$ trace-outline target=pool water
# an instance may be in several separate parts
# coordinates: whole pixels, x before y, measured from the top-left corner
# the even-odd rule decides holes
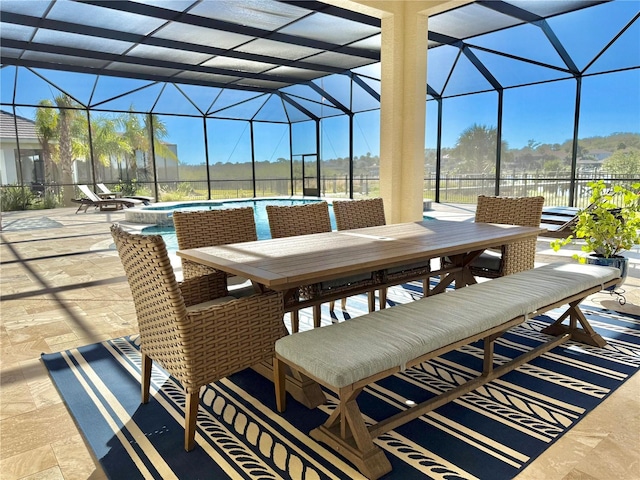
[[[269,224],[266,209],[266,205],[272,205],[287,206],[314,203],[318,200],[265,199],[262,200],[254,200],[222,202],[214,204],[209,203],[205,204],[194,204],[187,206],[178,208],[174,207],[169,207],[174,210],[186,211],[201,210],[226,209],[232,208],[251,207],[254,209],[257,234],[259,240],[267,239],[271,238]],[[177,238],[173,226],[152,226],[143,228],[141,233],[146,234],[160,234],[163,238],[166,244],[168,250],[178,250]],[[332,229],[336,229],[335,221],[331,204],[329,204],[329,211],[331,219]]]

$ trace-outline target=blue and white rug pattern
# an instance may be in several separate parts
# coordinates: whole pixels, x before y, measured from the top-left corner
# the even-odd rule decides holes
[[[336,398],[327,392],[327,403],[312,411],[290,399],[285,414],[276,413],[272,382],[249,369],[205,387],[201,393],[196,449],[188,453],[183,450],[184,398],[180,384],[155,365],[152,376],[152,399],[148,405],[140,405],[140,357],[136,337],[126,337],[42,357],[75,420],[110,478],[134,478],[354,479],[363,477],[348,461],[308,436],[308,432],[323,422],[336,405]],[[570,341],[510,373],[376,439],[394,468],[384,479],[511,479],[631,376],[640,367],[640,318],[585,306],[584,311],[593,326],[609,343],[602,349]],[[366,421],[375,422],[420,401],[450,389],[475,376],[482,370],[482,346],[475,343],[371,385],[358,399]],[[513,329],[496,344],[495,362],[503,363],[549,338],[539,332],[562,312],[554,310]],[[334,319],[324,310],[324,324],[358,315],[366,309],[366,296],[348,301],[345,316],[337,304]],[[412,297],[412,285],[392,290],[390,300],[401,303]]]

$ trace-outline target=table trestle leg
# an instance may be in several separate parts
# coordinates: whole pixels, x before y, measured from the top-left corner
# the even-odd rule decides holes
[[[347,458],[368,478],[374,480],[391,471],[391,465],[381,448],[375,445],[357,403],[356,398],[363,388],[353,390],[349,387],[339,391],[340,403],[324,424],[312,430],[309,435],[317,441],[324,443]]]
[[[584,298],[569,302],[569,308],[552,324],[542,330],[542,333],[555,336],[568,333],[572,339],[583,343],[602,348],[608,344],[599,334],[595,332],[579,306]],[[569,316],[569,325],[564,325],[563,322]],[[578,327],[579,322],[582,328]]]

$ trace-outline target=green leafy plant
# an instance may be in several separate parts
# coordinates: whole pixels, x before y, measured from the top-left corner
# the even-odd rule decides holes
[[[113,187],[113,191],[117,192],[121,192],[123,196],[135,195],[137,190],[137,182],[136,178],[131,180],[120,180],[118,184]]]
[[[33,203],[35,196],[29,188],[16,185],[10,185],[0,189],[0,210],[5,211],[9,211],[26,210]]]
[[[42,208],[47,209],[57,208],[55,207],[59,204],[58,200],[57,195],[51,192],[46,192],[42,198]]]
[[[586,243],[581,248],[583,252],[606,258],[614,257],[640,243],[640,183],[635,183],[629,187],[618,185],[608,187],[602,179],[588,184],[591,189],[590,203],[588,207],[579,212],[577,222],[573,230],[573,234],[565,238],[552,241],[550,245],[555,251],[572,242],[574,238],[583,239]],[[584,260],[576,253],[573,257],[579,260]]]
[[[153,196],[153,192],[148,188],[139,183],[136,178],[131,180],[125,180],[127,181],[120,180],[118,184],[114,185],[112,189],[115,192],[121,192],[123,196],[134,196],[136,195]]]

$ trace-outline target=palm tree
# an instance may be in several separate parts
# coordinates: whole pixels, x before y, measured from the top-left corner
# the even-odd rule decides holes
[[[49,100],[41,100],[35,114],[35,127],[36,133],[41,149],[45,173],[45,182],[48,186],[53,183],[53,168],[54,158],[57,154],[56,147],[53,143],[57,138],[58,117],[58,113],[53,107],[53,103]]]
[[[119,120],[119,124],[123,131],[123,136],[132,148],[127,157],[127,164],[131,174],[131,178],[138,180],[137,154],[140,153],[144,163],[144,176],[147,177],[149,170],[149,161],[151,158],[151,139],[153,139],[153,147],[156,156],[166,158],[173,160],[177,160],[176,155],[162,140],[168,136],[168,132],[166,126],[157,115],[148,114],[143,117],[142,124],[140,121],[140,115],[135,113],[132,105],[127,113],[122,115]]]
[[[132,148],[125,138],[118,132],[118,126],[119,120],[105,116],[92,116],[91,127],[91,144],[94,162],[97,161],[101,165],[105,167],[109,167],[113,158],[119,162],[120,158],[128,156],[132,150]],[[83,153],[85,158],[91,158],[91,153],[89,150],[89,141],[83,142]],[[85,132],[89,130],[85,128]]]
[[[63,189],[63,205],[70,205],[75,190],[70,186],[74,184],[73,175],[73,164],[74,160],[82,155],[84,139],[86,136],[86,117],[82,116],[77,104],[72,98],[65,94],[61,94],[53,99],[57,108],[57,126],[58,152],[57,161],[60,167],[61,177],[61,183],[67,187]]]
[[[46,179],[48,183],[52,181],[53,163],[59,164],[61,174],[60,183],[67,186],[63,191],[63,205],[70,205],[73,197],[73,188],[69,187],[73,184],[72,168],[74,159],[80,154],[81,135],[82,129],[82,117],[76,109],[77,105],[75,101],[64,93],[54,98],[54,104],[49,100],[43,100],[39,103],[40,107],[36,110],[36,129],[39,141],[42,148]],[[52,143],[57,140],[57,146]]]
[[[463,167],[467,173],[490,173],[495,170],[496,160],[497,132],[496,128],[474,123],[460,134],[454,149],[455,154],[462,162]]]
[[[177,155],[168,147],[166,142],[162,141],[168,136],[168,131],[164,122],[155,114],[149,114],[144,117],[145,140],[153,139],[153,149],[155,157],[163,158],[178,161]],[[144,149],[143,154],[145,168],[148,172],[147,153],[151,152],[150,144],[147,143],[148,148]]]
[[[138,114],[133,113],[133,106],[131,106],[129,112],[121,115],[118,119],[118,124],[122,131],[122,137],[128,144],[131,147],[125,158],[127,167],[130,173],[129,178],[138,180],[137,160],[136,156],[138,152],[142,152],[143,156],[146,156],[147,144],[149,143],[145,138],[145,128],[141,123]]]

